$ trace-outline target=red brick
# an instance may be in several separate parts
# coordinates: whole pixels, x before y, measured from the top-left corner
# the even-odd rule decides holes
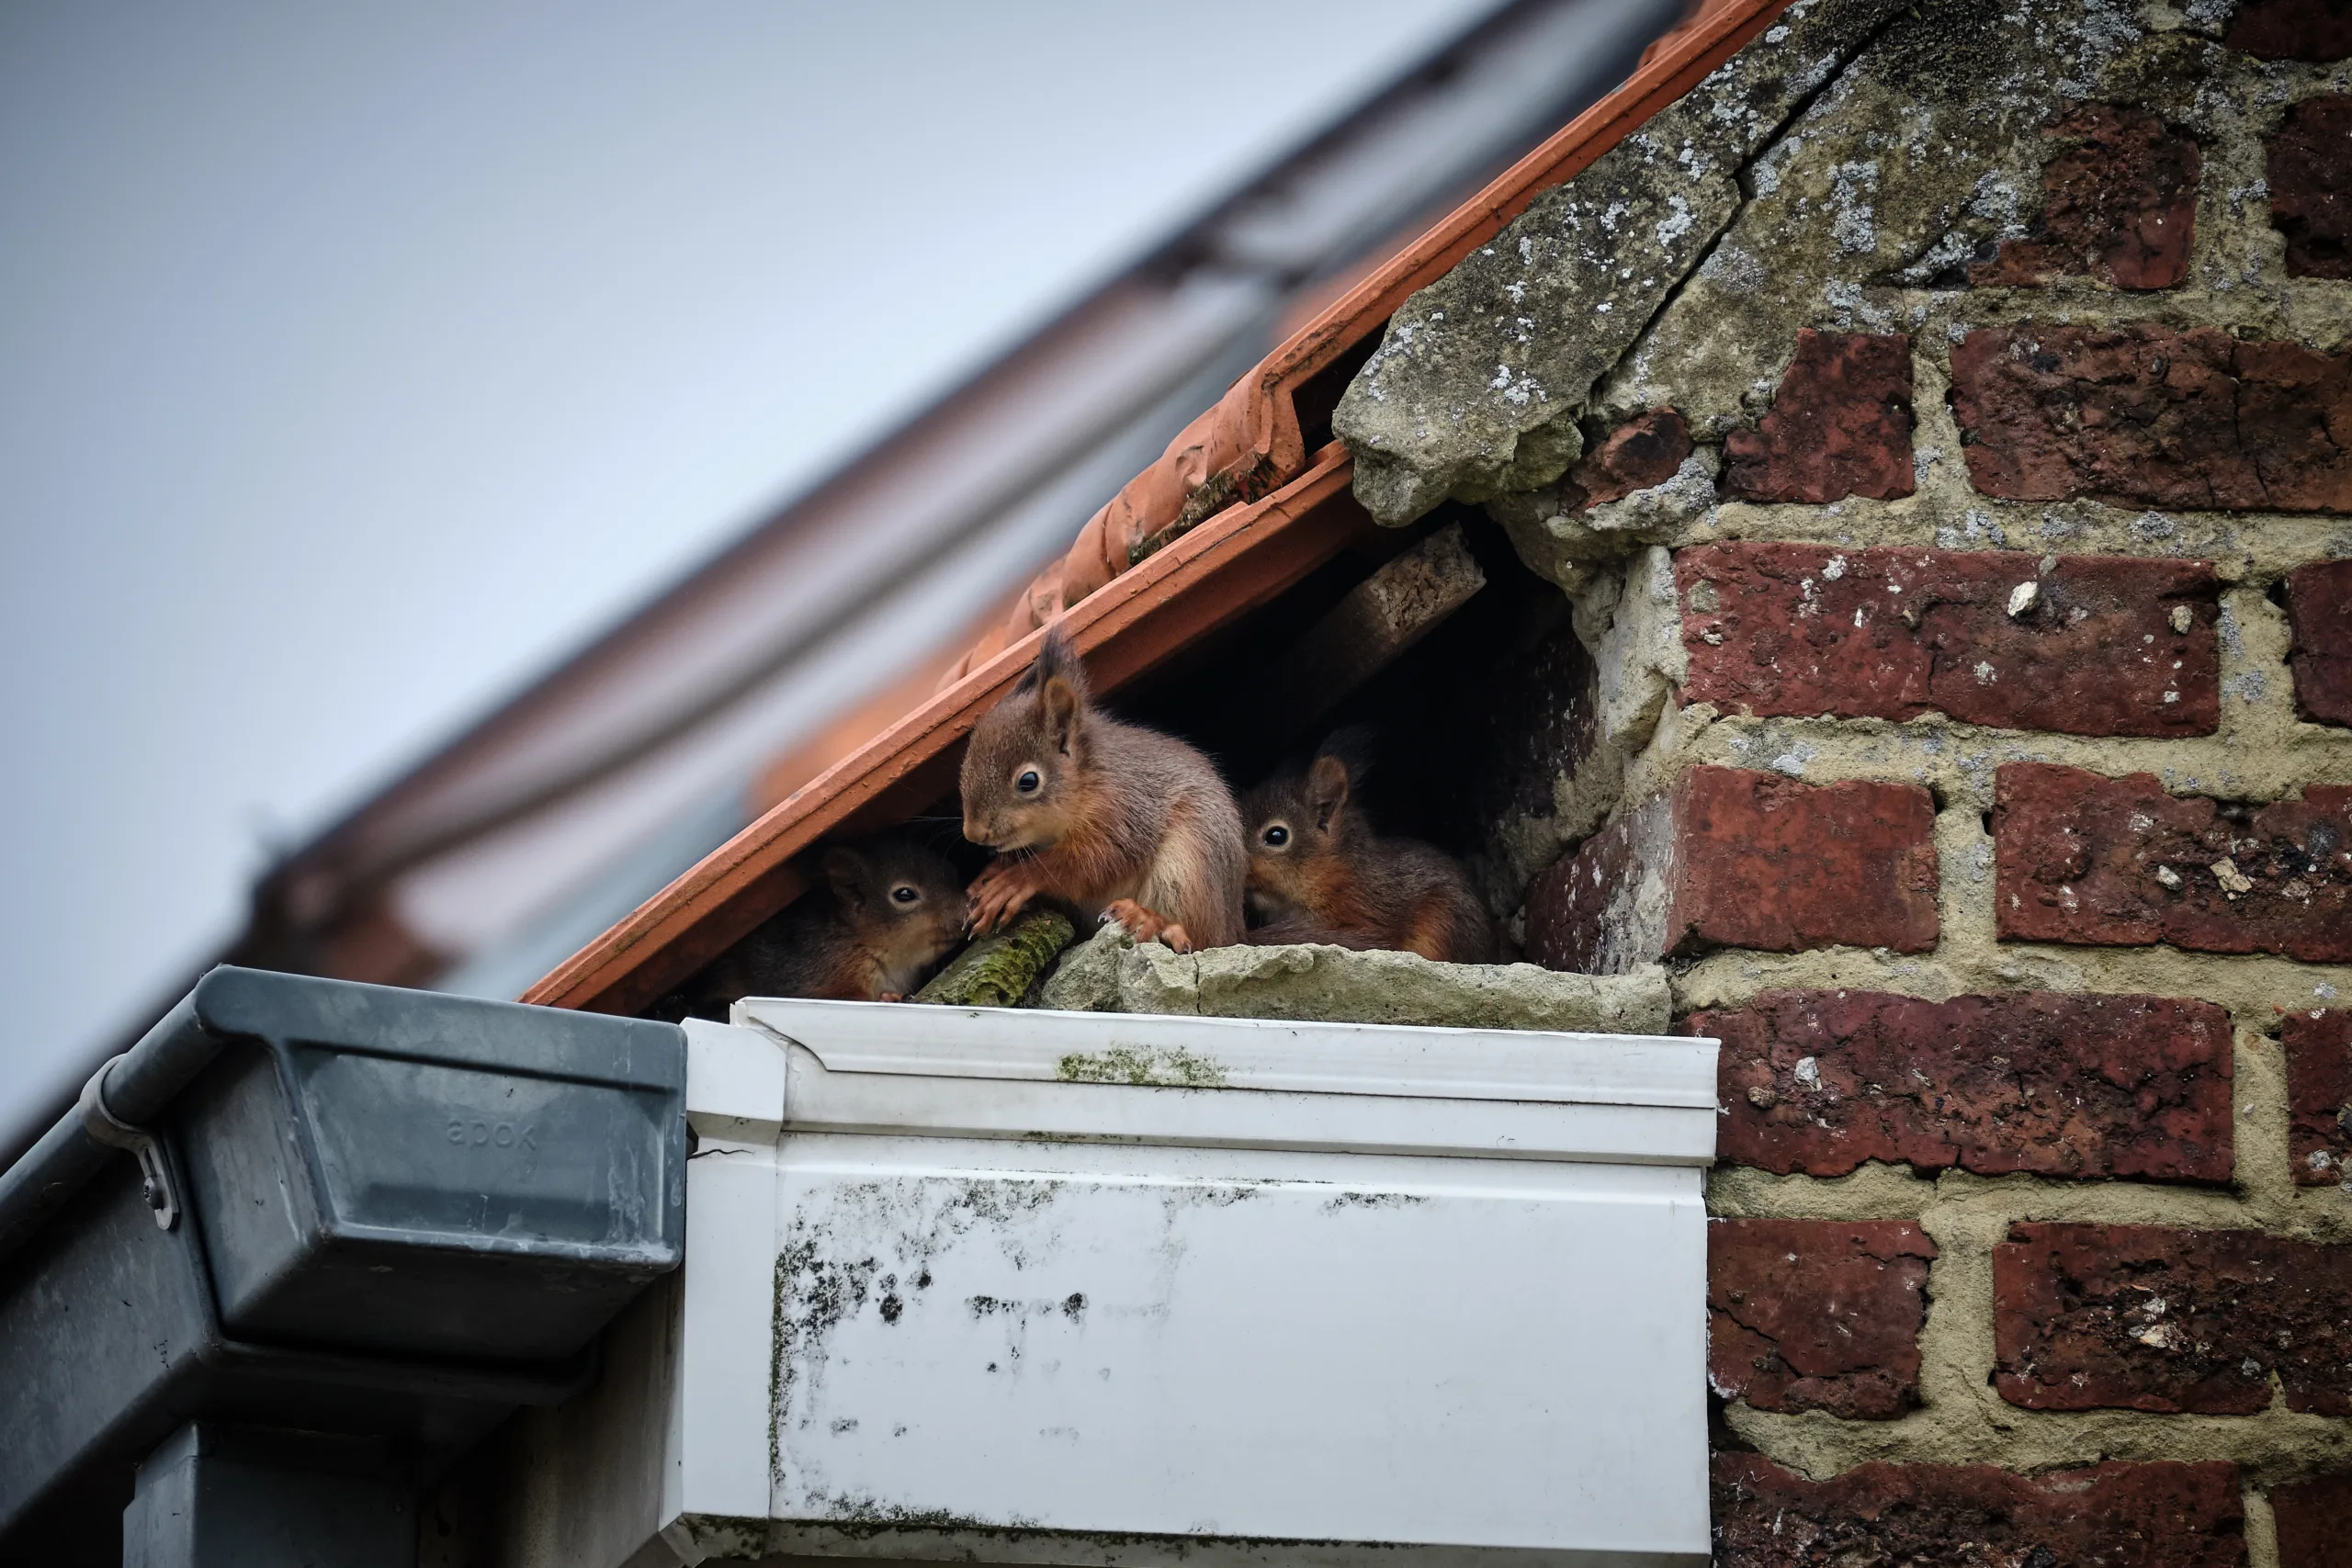
[[[2352,357],[2322,355],[2287,342],[2238,342],[2215,328],[2179,331],[2144,321],[2109,328],[2038,323],[1971,332],[1952,349],[1953,400],[1971,479],[1980,492],[2015,500],[2092,499],[2122,505],[2303,512],[2352,512]]]
[[[1559,488],[1562,510],[1573,512],[1616,500],[1669,480],[1694,448],[1683,416],[1671,408],[1647,409],[1615,429],[1577,463]]]
[[[2232,1032],[2226,1013],[2210,1003],[2148,997],[2041,993],[1965,996],[1940,1002],[1871,991],[1769,991],[1744,1008],[1690,1014],[1680,1026],[1686,1032],[1720,1038],[1718,1159],[1784,1174],[1842,1176],[1872,1160],[1909,1165],[1926,1174],[1955,1167],[1985,1175],[2022,1172],[2058,1178],[2134,1178],[2222,1182],[2233,1175]]]
[[[2276,1371],[2290,1411],[2352,1416],[2352,1249],[2249,1231],[2068,1224],[2017,1224],[1994,1255],[1996,1388],[2006,1401],[2027,1408],[2062,1410],[2120,1407],[2169,1413],[2249,1415],[2271,1404],[2270,1375]]]
[[[2286,271],[2290,275],[2342,279],[2352,278],[2352,96],[2323,93],[2299,101],[2290,107],[2280,130],[2267,142],[2267,175],[2272,224],[2286,238]]]
[[[1910,495],[1916,487],[1911,446],[1913,382],[1908,335],[1840,334],[1801,329],[1793,360],[1782,378],[1771,407],[1754,431],[1735,431],[1724,443],[1726,492],[1747,501],[1826,502],[1856,495],[1882,499]]]
[[[2110,778],[2081,769],[2018,762],[1997,770],[1994,819],[1996,922],[2001,939],[2083,944],[2152,945],[2162,942],[2190,951],[2278,953],[2307,962],[2352,962],[2352,787],[2309,785],[2302,799],[2250,807],[2168,795],[2153,773]]]
[[[2352,1184],[2352,1011],[2311,1010],[2290,1014],[2282,1022],[2281,1040],[2286,1054],[2290,1110],[2290,1152],[2296,1180],[2303,1185]]]
[[[2289,572],[2284,581],[2292,639],[2290,661],[2300,717],[2312,722],[2352,726],[2352,559],[2310,564]]]
[[[2352,57],[2352,0],[2243,0],[2223,39],[2227,46],[2267,59],[2329,62]]]
[[[2352,1568],[2352,1472],[2342,1472],[2274,1487],[2267,1495],[2275,1515],[2280,1568]]]
[[[2185,276],[2192,234],[2200,154],[2195,139],[2170,130],[2154,113],[2101,104],[2077,105],[2044,129],[2063,147],[2043,167],[2043,210],[2033,235],[2002,242],[1995,260],[1971,267],[1969,279],[1979,286],[2035,286],[2064,275],[2085,275],[2126,289],[2168,288]]]
[[[1758,1219],[1713,1221],[1709,1225],[1710,1381],[1718,1394],[1769,1411],[1822,1410],[1845,1418],[1892,1419],[1918,1404],[1918,1333],[1925,1320],[1928,1268],[1937,1248],[1914,1224],[1896,1221],[1829,1222]]]
[[[1917,784],[1850,782],[1815,787],[1774,774],[1713,767],[1691,769],[1674,789],[1625,814],[1539,875],[1528,897],[1528,956],[1553,968],[1611,974],[1665,956],[1728,946],[1789,952],[1843,943],[1915,953],[1933,947],[1939,935],[1933,798]]]
[[[2113,1462],[2030,1477],[1987,1466],[1865,1464],[1822,1482],[1807,1480],[1755,1453],[1723,1452],[1713,1458],[1713,1568],[2233,1568],[2246,1562],[2239,1472],[2231,1462]]]
[[[1744,543],[1688,547],[1675,557],[1689,667],[1682,699],[1763,716],[1835,715],[1905,720],[1936,710],[1970,724],[2090,735],[2178,736],[2213,732],[2219,720],[2218,582],[2208,564],[2129,558],[1873,548],[1838,550],[1811,545]],[[2013,596],[2030,590],[2030,599],[2012,615]]]

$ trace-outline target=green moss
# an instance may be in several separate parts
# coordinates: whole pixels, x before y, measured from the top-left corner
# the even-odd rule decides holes
[[[1023,914],[1006,931],[974,942],[914,996],[915,1002],[958,1006],[1012,1007],[1020,1005],[1059,953],[1074,941],[1075,930],[1070,920],[1057,911],[1041,910]]]
[[[1196,1088],[1224,1087],[1227,1079],[1223,1067],[1214,1060],[1179,1048],[1115,1046],[1100,1053],[1066,1055],[1057,1062],[1057,1076],[1062,1081],[1118,1083]]]

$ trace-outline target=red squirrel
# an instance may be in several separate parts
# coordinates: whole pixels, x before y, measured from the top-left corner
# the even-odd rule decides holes
[[[831,846],[819,861],[824,881],[754,931],[697,976],[688,989],[688,1005],[696,1016],[724,1017],[726,1005],[745,995],[896,1001],[916,989],[930,968],[960,942],[965,907],[960,876],[944,858],[903,834],[886,834],[862,842]]]
[[[1364,773],[1363,737],[1344,730],[1325,742],[1304,773],[1277,774],[1251,791],[1243,805],[1249,833],[1248,897],[1251,908],[1269,920],[1248,936],[1254,945],[1319,942],[1354,948],[1404,950],[1441,962],[1491,964],[1497,951],[1490,919],[1457,861],[1418,840],[1376,837],[1351,793]]]
[[[1081,663],[1059,627],[1048,628],[1033,666],[974,728],[961,767],[964,836],[998,852],[969,888],[971,927],[978,932],[997,929],[1037,897],[1065,908],[1082,924],[1116,919],[1139,941],[1159,940],[1179,953],[1242,941],[1244,857],[1239,814],[1230,792],[1209,758],[1178,738],[1110,717],[1091,701]]]

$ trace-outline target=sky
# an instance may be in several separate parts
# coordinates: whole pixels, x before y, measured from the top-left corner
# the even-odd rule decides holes
[[[168,6],[0,0],[0,835],[1,1129],[237,929],[247,883],[272,853],[307,837],[1070,297],[1486,10],[1492,0],[1128,0],[1102,3],[735,0],[329,6],[244,0]]]

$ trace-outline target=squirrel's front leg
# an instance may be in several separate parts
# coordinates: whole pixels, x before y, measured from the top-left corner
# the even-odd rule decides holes
[[[1182,926],[1130,899],[1120,899],[1108,906],[1102,916],[1104,921],[1115,921],[1126,929],[1138,942],[1159,941],[1179,954],[1193,952],[1192,941]]]
[[[1009,858],[1001,856],[985,867],[967,888],[968,908],[967,928],[976,934],[987,934],[1012,918],[1033,898],[1046,890],[1045,881],[1039,876],[1034,857]]]

